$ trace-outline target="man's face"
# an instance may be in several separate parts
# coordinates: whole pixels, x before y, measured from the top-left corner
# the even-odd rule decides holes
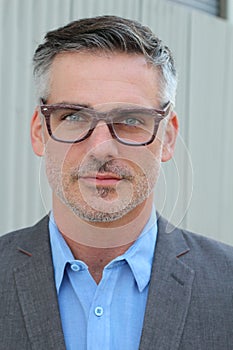
[[[63,143],[50,139],[45,125],[40,130],[42,136],[40,141],[45,140],[45,156],[47,176],[54,195],[53,200],[65,204],[75,214],[88,222],[110,222],[118,219],[131,212],[150,198],[158,177],[161,160],[163,156],[163,139],[167,140],[164,122],[161,123],[155,141],[148,146],[141,146],[137,147],[124,145],[113,139],[105,122],[100,121],[90,137],[80,143],[70,144]],[[67,103],[88,106],[98,111],[109,112],[113,109],[137,105],[142,107],[161,109],[158,99],[159,86],[157,72],[147,64],[143,56],[121,54],[94,54],[82,52],[60,54],[56,56],[52,65],[49,97],[46,104]],[[38,112],[35,113],[32,125],[32,135],[35,128],[39,129],[39,119]],[[38,141],[33,141],[33,147],[36,154],[43,155],[38,149]]]

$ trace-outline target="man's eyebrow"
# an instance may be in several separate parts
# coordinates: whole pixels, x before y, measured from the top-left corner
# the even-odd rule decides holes
[[[116,106],[112,106],[114,107],[110,110],[109,111],[105,111],[106,113],[110,112],[114,113],[120,112],[122,113],[127,111],[130,112],[135,112],[147,110],[153,110],[153,108],[149,108],[144,106],[137,105],[125,104],[126,105]],[[83,103],[76,103],[63,100],[64,101],[58,102],[55,104],[61,105],[74,106],[78,106],[82,108],[87,108],[92,110],[96,110],[95,109],[92,105]],[[98,108],[96,111],[98,112]]]
[[[79,106],[85,108],[93,109],[93,108],[90,104],[76,103],[78,102],[73,103],[75,102],[64,101],[62,101],[55,104],[68,105]]]

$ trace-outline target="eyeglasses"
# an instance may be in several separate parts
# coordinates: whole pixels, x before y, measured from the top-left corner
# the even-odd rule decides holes
[[[88,138],[93,132],[99,122],[104,121],[108,126],[111,136],[119,142],[125,145],[134,146],[144,146],[153,142],[156,136],[160,122],[169,114],[171,107],[170,101],[166,104],[165,108],[161,110],[145,108],[141,106],[136,105],[120,107],[118,106],[106,112],[100,112],[94,109],[72,104],[63,104],[63,103],[48,105],[42,100],[41,101],[40,109],[45,119],[49,135],[56,141],[67,143],[78,143]]]

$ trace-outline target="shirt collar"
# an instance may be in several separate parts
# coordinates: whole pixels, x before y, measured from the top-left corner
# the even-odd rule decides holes
[[[148,221],[137,240],[133,244],[124,254],[116,258],[106,266],[106,268],[118,261],[126,261],[130,267],[135,279],[140,293],[146,287],[150,279],[153,258],[157,237],[157,221],[155,209],[153,208],[151,215]],[[58,293],[63,279],[65,268],[68,263],[72,264],[75,259],[68,245],[59,231],[54,219],[53,213],[51,212],[49,224],[50,239],[55,276],[55,281],[57,293]],[[83,262],[84,267],[88,268]]]
[[[74,259],[74,257],[69,247],[65,241],[62,235],[59,231],[54,219],[53,212],[51,212],[50,216],[49,225],[50,239],[52,254],[55,276],[55,281],[57,293],[59,293],[59,290],[63,279],[64,273],[65,268],[67,263],[71,263]]]
[[[151,271],[154,253],[157,237],[157,223],[156,212],[154,208],[148,221],[143,230],[138,238],[130,248],[122,255],[113,260],[110,264],[114,263],[116,261],[125,260],[130,267],[136,281],[139,291],[142,292],[149,282],[150,280]]]

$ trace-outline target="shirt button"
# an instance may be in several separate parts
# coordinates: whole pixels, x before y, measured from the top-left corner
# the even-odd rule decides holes
[[[77,264],[73,263],[71,266],[71,269],[75,272],[79,271],[80,269],[80,268]]]
[[[96,316],[101,317],[103,314],[103,308],[99,306],[98,305],[95,309],[95,311],[94,311]]]

